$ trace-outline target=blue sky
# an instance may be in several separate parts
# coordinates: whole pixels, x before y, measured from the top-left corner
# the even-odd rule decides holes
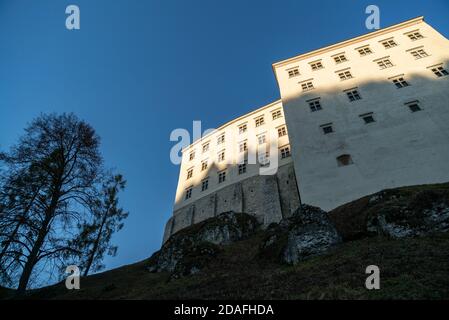
[[[380,7],[382,28],[420,15],[445,36],[449,37],[449,1],[306,1],[178,0],[145,1],[141,0],[42,0],[38,1],[16,0],[0,0],[0,148],[5,149],[16,142],[27,123],[42,112],[73,112],[91,124],[102,138],[102,150],[107,166],[114,167],[126,177],[129,185],[121,197],[121,203],[130,213],[124,229],[112,239],[120,247],[116,258],[106,258],[107,267],[112,268],[144,259],[159,249],[165,224],[171,214],[179,168],[170,162],[169,153],[174,143],[169,141],[170,132],[176,128],[192,129],[192,120],[201,120],[204,129],[216,127],[237,116],[277,99],[280,95],[270,65],[276,61],[368,32],[365,27],[365,9],[370,3]],[[65,27],[65,7],[70,4],[78,5],[81,12],[81,31],[68,31]]]

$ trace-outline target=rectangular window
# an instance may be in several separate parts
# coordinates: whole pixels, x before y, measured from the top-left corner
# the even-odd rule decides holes
[[[346,91],[345,91],[348,97],[350,102],[356,101],[357,100],[361,100],[361,97],[357,89],[351,89]]]
[[[342,80],[347,80],[352,78],[352,73],[351,75],[350,71],[342,71],[344,72],[339,72],[338,75],[340,79],[340,80],[344,81]]]
[[[320,126],[324,134],[329,134],[335,131],[333,131],[332,123],[327,123],[329,124],[325,124]]]
[[[282,115],[281,110],[277,110],[273,112],[272,115],[272,119],[275,120],[282,117]]]
[[[388,39],[390,40],[386,40],[382,42],[382,45],[387,49],[397,46],[397,43],[392,39]]]
[[[192,178],[193,174],[193,168],[189,169],[188,168],[187,175],[187,179],[188,179]]]
[[[265,166],[269,165],[270,161],[269,160],[269,152],[258,152],[258,159],[259,163],[261,166]]]
[[[290,152],[290,148],[289,146],[285,146],[285,147],[280,148],[281,158],[284,159],[288,157],[290,157],[291,153]]]
[[[336,63],[338,64],[348,61],[345,55],[343,54],[336,56],[333,57]]]
[[[295,68],[287,70],[289,77],[290,78],[295,77],[300,75],[299,70],[298,68]]]
[[[381,68],[379,69],[384,69],[388,68],[393,67],[393,65],[390,59],[381,59],[383,60],[376,61],[378,65]]]
[[[239,134],[242,134],[246,132],[247,130],[247,124],[243,124],[239,126]]]
[[[207,170],[208,166],[208,161],[206,160],[207,161],[202,161],[201,171],[202,169],[202,171]]]
[[[209,151],[209,143],[207,143],[203,145],[202,148],[202,152],[205,153]]]
[[[360,55],[361,56],[365,56],[373,53],[371,49],[369,47],[366,47],[358,49],[358,51]]]
[[[217,144],[220,145],[218,144],[223,144],[225,141],[225,134],[221,134],[217,139]]]
[[[432,67],[431,69],[434,74],[438,77],[448,76],[447,75],[449,74],[447,70],[446,70],[441,66],[437,66],[439,67]]]
[[[191,153],[190,151],[189,157],[189,161],[192,161],[195,157],[195,153],[193,150]]]
[[[265,134],[261,134],[263,135],[259,135],[258,138],[258,144],[260,145],[266,143],[266,138]]]
[[[223,183],[226,179],[226,171],[222,171],[218,173],[218,181],[219,183]]]
[[[422,110],[420,106],[419,101],[412,101],[404,104],[409,108],[411,112],[416,112]]]
[[[316,71],[317,70],[322,69],[325,67],[323,66],[321,61],[316,61],[318,62],[314,62],[310,63],[310,64],[312,71]]]
[[[225,151],[222,151],[218,153],[218,162],[221,162],[225,160]]]
[[[423,49],[419,49],[411,51],[410,50],[411,55],[416,59],[420,59],[428,56],[427,52]]]
[[[415,32],[409,33],[406,35],[413,41],[414,41],[424,38],[420,32],[416,31]]]
[[[313,83],[310,81],[306,82],[301,83],[302,91],[308,91],[314,89]]]
[[[204,191],[208,189],[208,179],[206,179],[202,181],[202,186],[201,190]]]
[[[265,124],[264,119],[264,117],[262,116],[255,119],[255,126],[258,127]]]
[[[185,196],[185,200],[187,200],[191,198],[192,194],[192,187],[190,187],[186,189]]]
[[[375,120],[373,116],[373,113],[366,113],[368,114],[363,114],[359,116],[363,119],[363,120],[365,124],[367,124],[375,122]]]
[[[246,161],[243,163],[238,165],[238,173],[239,175],[242,174],[246,173],[247,169],[247,163]]]
[[[311,112],[315,112],[321,110],[322,110],[321,104],[320,102],[320,98],[308,101]]]
[[[287,135],[287,131],[285,126],[281,126],[283,127],[278,128],[278,137],[282,137]]]
[[[247,141],[244,141],[240,143],[239,146],[239,152],[243,152],[247,151]]]
[[[401,88],[409,86],[409,85],[406,80],[402,77],[399,77],[392,80],[392,81],[394,85],[398,88]]]

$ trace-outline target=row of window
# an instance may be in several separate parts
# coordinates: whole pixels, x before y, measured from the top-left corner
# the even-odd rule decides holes
[[[260,153],[258,156],[259,163],[261,166],[265,166],[269,164],[269,151],[264,153]],[[284,146],[279,149],[282,159],[286,158],[291,156],[290,146]],[[217,172],[218,182],[220,184],[226,181],[227,175],[227,169]],[[248,163],[246,159],[244,162],[238,165],[238,174],[241,175],[246,173]],[[206,191],[209,187],[209,182],[210,178],[208,177],[203,179],[201,183],[201,191]],[[185,200],[191,199],[193,190],[193,185],[185,190]],[[191,178],[193,175],[193,169],[188,169],[188,178]]]
[[[379,41],[384,47],[385,49],[389,49],[398,46],[398,44],[393,38],[392,38]],[[367,45],[360,48],[354,49],[357,50],[361,57],[363,57],[374,53],[370,47],[371,46]],[[427,56],[427,54],[424,50],[419,48],[410,49],[410,53],[417,59]],[[340,53],[332,56],[333,59],[336,64],[340,64],[349,61],[344,53]],[[316,71],[325,68],[321,60],[309,62],[310,67],[312,71]],[[418,31],[413,31],[406,34],[410,40],[415,41],[424,38],[422,34]],[[300,75],[299,67],[294,67],[286,70],[290,78],[292,78]]]
[[[411,112],[416,112],[422,110],[419,101],[415,100],[415,101],[408,102],[404,104],[407,108],[408,107]],[[366,125],[367,124],[375,122],[375,119],[372,111],[368,113],[365,113],[358,116],[363,120],[363,121]],[[325,123],[327,124],[320,125],[321,131],[322,129],[323,134],[328,134],[334,132],[333,124],[331,123]]]

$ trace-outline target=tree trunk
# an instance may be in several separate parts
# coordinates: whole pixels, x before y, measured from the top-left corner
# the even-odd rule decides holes
[[[102,231],[107,219],[109,211],[109,208],[102,221],[102,223],[99,230],[98,229],[98,233],[95,243],[94,241],[94,246],[88,258],[88,262],[85,270],[83,274],[83,276],[87,276],[91,267],[92,266],[96,251],[97,251],[101,237]]]

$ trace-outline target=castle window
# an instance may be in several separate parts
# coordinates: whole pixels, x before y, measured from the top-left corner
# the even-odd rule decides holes
[[[308,101],[311,112],[315,112],[321,110],[322,110],[322,108],[320,102],[320,98],[315,99],[311,100]]]
[[[272,115],[272,119],[275,120],[282,117],[282,115],[281,110],[277,110],[273,112]]]
[[[350,71],[348,70],[346,71],[338,72],[338,77],[339,75],[340,80],[347,80],[352,78],[353,77]]]
[[[202,171],[207,170],[208,166],[208,161],[206,160],[201,162],[203,163],[202,164],[201,169]]]
[[[246,132],[247,130],[247,124],[243,124],[239,126],[239,134],[242,134]]]
[[[353,162],[351,156],[348,154],[343,154],[345,155],[341,155],[336,158],[337,162],[337,164],[340,168],[342,166],[346,166],[352,164],[353,164]]]
[[[192,194],[192,187],[190,187],[186,189],[185,196],[185,200],[187,200],[191,198]]]
[[[323,66],[321,61],[317,61],[315,62],[311,62],[310,64],[312,71],[316,71],[317,70],[322,69],[325,67]]]
[[[281,158],[284,159],[288,157],[290,157],[291,153],[290,152],[290,148],[289,146],[285,146],[280,148]]]
[[[397,43],[392,39],[388,39],[390,40],[386,40],[382,41],[382,45],[387,49],[397,46]]]
[[[350,101],[351,102],[362,99],[357,89],[348,89],[350,90],[346,90],[345,92],[347,95]]]
[[[226,171],[222,171],[218,173],[218,177],[219,181],[217,182],[222,183],[226,180]]]
[[[387,59],[382,59],[378,61],[376,61],[380,69],[384,69],[388,68],[393,67],[393,65],[390,59],[386,58]]]
[[[188,179],[192,178],[193,174],[193,168],[189,169],[188,168],[187,175],[187,179]]]
[[[264,117],[262,116],[255,119],[255,126],[258,127],[265,124]]]
[[[347,61],[347,59],[345,55],[343,54],[341,54],[333,57],[336,63],[339,64]]]
[[[300,75],[299,70],[299,69],[295,67],[296,68],[289,69],[287,70],[289,77],[290,78],[295,77]]]
[[[246,161],[243,163],[238,165],[238,174],[240,175],[246,173],[247,169],[247,163]]]
[[[256,138],[258,138],[258,144],[260,145],[266,143],[266,136],[267,135],[263,134],[261,135],[260,135]]]
[[[202,181],[202,186],[201,190],[204,191],[208,189],[208,181],[210,180],[206,179]]]
[[[375,122],[375,120],[373,116],[373,115],[372,111],[371,113],[364,114],[360,115],[360,116],[363,120],[365,124],[367,124]]]
[[[427,52],[423,49],[419,49],[411,51],[410,50],[411,55],[416,59],[420,59],[428,56]]]
[[[206,144],[203,144],[202,148],[202,152],[205,153],[209,151],[209,143],[204,143]]]
[[[269,152],[258,152],[258,159],[259,163],[261,166],[265,166],[269,165],[270,161],[269,160]]]
[[[333,131],[332,123],[327,123],[329,124],[325,124],[320,126],[324,134],[329,134],[335,131]]]
[[[285,126],[281,126],[283,127],[278,128],[278,137],[282,137],[287,135],[286,127]]]
[[[195,151],[191,151],[193,152],[190,152],[189,157],[189,161],[192,161],[195,157]]]
[[[314,89],[313,83],[311,81],[307,81],[302,83],[301,82],[302,91],[309,91]]]
[[[419,104],[419,101],[412,101],[404,104],[409,108],[411,112],[416,112],[422,110]]]
[[[398,89],[401,88],[409,86],[409,83],[402,77],[398,77],[392,80],[393,83]]]
[[[217,139],[217,144],[220,145],[218,144],[223,144],[225,141],[225,134],[221,134]]]
[[[435,67],[431,67],[431,71],[438,77],[448,76],[447,75],[449,74],[447,70],[446,70],[441,66],[437,66]]]
[[[239,146],[239,152],[243,152],[247,151],[247,141],[244,141],[240,143]]]
[[[218,162],[221,162],[225,160],[225,151],[220,151],[218,154]]]
[[[409,33],[406,35],[413,41],[414,41],[424,38],[420,32],[416,31],[415,32]]]
[[[358,51],[360,55],[361,56],[365,56],[373,53],[371,49],[369,47],[366,47],[358,49]]]

